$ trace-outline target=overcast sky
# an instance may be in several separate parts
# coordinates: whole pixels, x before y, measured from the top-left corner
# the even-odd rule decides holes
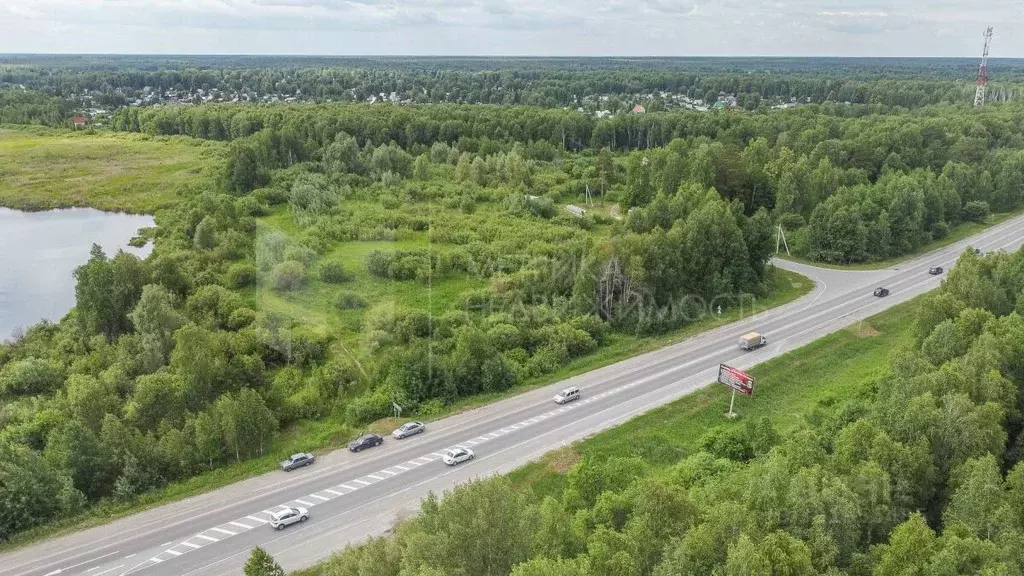
[[[385,55],[622,55],[679,56],[696,55],[895,56],[975,56],[980,54],[984,26],[995,26],[992,57],[1024,57],[1024,0],[531,0],[0,0],[0,53],[118,53]]]

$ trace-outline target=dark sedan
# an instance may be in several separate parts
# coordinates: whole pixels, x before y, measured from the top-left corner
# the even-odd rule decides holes
[[[889,291],[888,289],[883,287],[879,287],[874,290],[873,295],[877,297],[885,297],[889,295]]]
[[[943,273],[943,268],[938,266],[934,266],[929,268],[928,273],[932,275],[939,275]]]
[[[365,434],[348,444],[348,449],[353,452],[357,452],[367,448],[378,446],[383,443],[383,439],[381,436],[374,434]]]

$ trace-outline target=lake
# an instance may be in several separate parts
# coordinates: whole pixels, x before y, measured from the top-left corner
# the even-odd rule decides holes
[[[127,244],[140,228],[155,226],[152,216],[105,212],[84,208],[29,212],[0,208],[0,341],[7,339],[19,328],[27,328],[44,319],[59,321],[75,304],[75,282],[72,271],[88,260],[92,244],[99,244],[110,257],[120,249],[144,258],[151,251],[151,244],[139,249]]]

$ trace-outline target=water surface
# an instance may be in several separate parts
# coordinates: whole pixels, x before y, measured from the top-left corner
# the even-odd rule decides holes
[[[155,222],[151,216],[106,212],[85,208],[29,212],[0,208],[0,341],[10,337],[16,329],[24,329],[44,319],[58,321],[73,307],[75,282],[72,274],[74,269],[87,261],[92,244],[99,244],[110,257],[121,249],[145,258],[152,247],[134,248],[127,245],[139,228],[153,226]]]

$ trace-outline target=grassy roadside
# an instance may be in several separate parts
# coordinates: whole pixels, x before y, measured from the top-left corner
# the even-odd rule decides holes
[[[968,222],[958,225],[945,237],[922,246],[917,250],[911,253],[883,260],[845,265],[820,262],[815,261],[799,256],[777,256],[777,258],[819,267],[842,270],[861,271],[877,270],[889,267],[917,257],[934,250],[950,245],[1024,213],[1024,208],[1011,212],[992,214],[985,223]]]
[[[747,418],[769,417],[782,435],[792,430],[820,403],[858,395],[868,390],[876,379],[888,371],[887,360],[892,351],[912,342],[912,321],[920,299],[914,299],[758,366],[750,371],[757,380],[755,395],[750,398],[737,395],[736,410],[742,417],[728,421],[723,415],[728,409],[730,392],[723,386],[713,385],[561,450],[552,453],[511,473],[510,477],[517,486],[531,486],[540,498],[548,494],[558,497],[564,484],[564,474],[572,464],[583,457],[638,456],[657,469],[677,460],[683,455],[694,451],[701,436],[710,428],[721,425],[738,426]]]
[[[0,206],[24,210],[36,210],[85,206],[103,210],[150,214],[177,201],[184,192],[216,189],[218,171],[222,163],[222,145],[183,137],[153,137],[138,134],[74,132],[40,127],[2,126],[0,130]]]
[[[319,421],[304,421],[284,432],[266,457],[235,463],[143,495],[135,501],[123,503],[105,502],[93,507],[81,516],[70,518],[21,533],[0,545],[0,552],[5,552],[43,540],[99,525],[152,508],[206,492],[276,469],[277,463],[289,454],[302,450],[323,453],[343,446],[363,429],[389,433],[397,423],[391,419],[383,420],[360,430],[354,430],[343,422],[342,418],[332,416]],[[804,276],[776,268],[777,287],[773,295],[761,301],[756,301],[754,310],[724,310],[721,316],[707,317],[676,331],[655,337],[639,338],[623,335],[612,335],[608,343],[592,354],[577,359],[556,372],[523,384],[505,392],[467,398],[448,407],[442,412],[422,417],[438,419],[509,397],[646,352],[666,346],[707,330],[741,319],[746,316],[788,303],[810,292],[814,283]],[[421,416],[412,414],[408,418]]]

